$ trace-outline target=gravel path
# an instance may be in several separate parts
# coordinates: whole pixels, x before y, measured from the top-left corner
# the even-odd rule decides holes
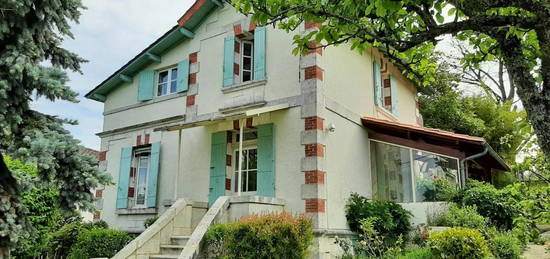
[[[550,259],[550,253],[547,253],[546,246],[542,245],[528,245],[526,250],[523,255],[525,259]]]

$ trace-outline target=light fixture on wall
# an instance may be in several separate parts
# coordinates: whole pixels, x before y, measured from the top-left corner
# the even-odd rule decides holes
[[[328,131],[330,132],[334,132],[336,128],[335,124],[333,123],[329,123],[328,127],[327,128]]]

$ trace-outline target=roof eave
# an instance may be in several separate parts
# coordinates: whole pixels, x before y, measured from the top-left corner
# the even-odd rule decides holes
[[[180,18],[177,25],[172,28],[162,36],[150,45],[110,76],[85,95],[86,98],[102,102],[104,102],[108,93],[122,83],[126,82],[128,83],[132,82],[132,77],[144,67],[152,63],[161,61],[160,56],[171,48],[176,44],[186,39],[192,39],[194,36],[194,31],[199,24],[210,14],[212,10],[224,4],[215,0],[198,0],[193,5],[186,13],[188,17],[187,21],[182,23]]]

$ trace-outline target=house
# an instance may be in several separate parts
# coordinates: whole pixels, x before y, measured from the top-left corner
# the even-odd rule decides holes
[[[487,179],[493,170],[508,170],[507,166],[483,139],[423,128],[414,85],[393,65],[373,48],[360,55],[345,45],[323,49],[315,49],[302,56],[292,55],[293,36],[318,29],[321,25],[307,21],[293,33],[257,25],[231,7],[215,0],[197,0],[174,27],[88,93],[85,97],[104,103],[104,129],[97,135],[101,138],[100,167],[112,175],[117,184],[101,191],[103,200],[100,217],[113,227],[129,232],[142,233],[144,219],[164,214],[161,226],[175,225],[184,199],[193,206],[193,214],[186,214],[191,222],[182,228],[193,240],[201,235],[197,229],[208,215],[247,204],[252,204],[231,216],[257,212],[264,205],[312,216],[317,236],[313,250],[315,257],[332,256],[335,249],[331,237],[349,234],[344,211],[346,201],[352,191],[376,199],[388,199],[403,203],[415,213],[415,222],[425,221],[428,206],[424,193],[434,178],[444,178],[458,186],[464,184],[466,178]],[[136,244],[117,257],[136,257]],[[156,241],[156,248],[142,254],[159,254],[158,245],[165,241]],[[148,229],[145,236],[149,239],[157,234]],[[227,197],[238,197],[230,200],[231,206],[223,205]],[[205,215],[207,209],[214,211]],[[167,250],[175,247],[163,246]]]

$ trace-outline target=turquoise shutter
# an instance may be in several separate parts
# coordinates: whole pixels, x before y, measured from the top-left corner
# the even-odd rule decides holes
[[[141,101],[145,101],[150,100],[153,98],[154,86],[155,72],[151,70],[147,71],[144,71],[140,72],[140,77],[138,87],[138,100]]]
[[[131,146],[126,148],[122,148],[121,152],[119,168],[119,173],[117,193],[116,206],[117,209],[123,209],[128,207],[128,196],[129,180],[129,176],[131,168],[132,156],[132,150]]]
[[[225,87],[233,85],[234,81],[234,70],[233,72],[234,64],[234,54],[235,38],[234,36],[230,36],[225,38],[224,45],[224,49],[223,72],[223,87]]]
[[[211,153],[210,179],[209,198],[209,205],[211,205],[221,196],[225,195],[226,162],[227,142],[227,132],[217,132],[212,134]]]
[[[159,169],[160,161],[160,142],[153,142],[151,148],[150,165],[148,177],[147,182],[147,198],[146,203],[147,207],[152,208],[156,207],[157,195],[157,186]]]
[[[185,59],[178,64],[177,77],[177,92],[180,93],[188,90],[189,69],[189,59]]]
[[[254,70],[253,79],[256,80],[264,79],[266,75],[266,68],[265,70],[266,62],[266,27],[257,27],[254,31]]]
[[[394,115],[398,116],[398,84],[397,80],[394,76],[390,76],[390,80],[391,88],[390,87],[391,95],[391,103],[392,111],[391,111]]]
[[[273,124],[267,124],[263,125],[259,125],[257,128],[258,132],[258,138],[257,142],[258,148],[258,174],[257,178],[258,184],[257,191],[257,195],[271,197],[275,197],[275,152],[274,133],[274,129]]]
[[[374,94],[375,104],[379,106],[382,106],[381,97],[382,92],[381,94],[382,87],[381,82],[380,65],[377,61],[373,61],[373,80]]]

